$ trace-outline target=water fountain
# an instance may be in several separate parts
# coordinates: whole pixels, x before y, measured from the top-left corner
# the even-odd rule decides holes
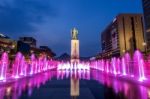
[[[121,68],[120,62],[120,58],[117,58],[116,62],[117,74],[120,74],[121,72],[120,66]]]
[[[8,55],[5,51],[2,55],[0,63],[0,80],[5,80],[6,78],[8,66],[9,62],[8,64]]]
[[[91,68],[93,68],[102,72],[105,73],[116,76],[117,77],[121,76],[121,75],[125,78],[134,80],[143,81],[148,79],[146,73],[145,73],[146,69],[145,63],[146,64],[147,64],[142,55],[142,53],[139,53],[141,52],[137,50],[137,52],[136,50],[133,56],[133,58],[131,58],[129,53],[127,53],[123,56],[119,58],[114,57],[108,60],[109,59],[104,60],[104,59],[93,61],[91,62],[90,67]],[[148,74],[150,73],[147,73]],[[148,76],[150,77],[149,75]]]
[[[36,63],[36,59],[34,54],[32,54],[30,58],[31,59],[30,63],[31,61],[30,69],[31,67],[30,72],[31,76],[32,74],[36,73],[37,68],[35,67],[37,66]]]
[[[146,64],[144,59],[140,51],[136,51],[132,59],[129,54],[130,53],[126,53],[123,57],[117,58],[114,57],[110,59],[104,59],[88,62],[79,62],[79,61],[71,63],[72,62],[59,62],[47,59],[46,55],[41,55],[41,56],[36,58],[34,54],[31,55],[30,59],[26,60],[22,53],[18,52],[14,60],[13,59],[10,65],[8,55],[5,51],[2,55],[0,61],[0,81],[7,81],[7,79],[13,79],[20,78],[24,77],[31,76],[38,73],[44,72],[51,69],[57,68],[57,70],[74,71],[76,72],[90,70],[90,68],[93,68],[107,74],[114,75],[119,77],[119,76],[123,75],[123,77],[129,78],[131,77],[139,81],[143,81],[148,79],[149,75],[148,77],[146,73],[145,63]]]
[[[139,78],[139,81],[142,81],[146,79],[144,71],[144,61],[141,53],[139,53],[141,52],[137,50],[136,52],[135,50],[134,57],[134,61],[135,65],[134,63],[135,67],[134,65],[135,71],[135,72]]]
[[[31,59],[25,59],[24,55],[22,53],[18,52],[16,55],[14,60],[11,60],[10,64],[9,62],[9,58],[7,53],[5,52],[4,52],[1,57],[0,62],[0,82],[3,81],[7,81],[7,79],[16,79],[24,77],[31,76],[31,75],[47,71],[48,70],[53,69],[57,67],[58,62],[53,60],[48,60],[46,56],[47,55],[40,56],[40,57],[36,59],[35,55],[33,53],[30,58]]]
[[[117,75],[115,74],[117,74],[116,69],[116,58],[112,58],[111,62],[112,64],[112,68],[113,74]]]
[[[23,62],[22,59],[22,55],[19,51],[16,55],[15,60],[13,64],[13,77],[15,78],[19,78],[21,72],[19,71],[21,71],[23,67],[21,66],[21,62]]]
[[[132,76],[132,66],[130,65],[132,60],[131,59],[130,54],[128,53],[126,53],[124,57],[125,58],[126,66],[126,72],[127,74]],[[131,66],[131,67],[130,68],[130,66]]]
[[[122,63],[121,61],[122,65],[122,73],[123,75],[127,75],[126,70],[126,62],[124,57],[122,57]]]

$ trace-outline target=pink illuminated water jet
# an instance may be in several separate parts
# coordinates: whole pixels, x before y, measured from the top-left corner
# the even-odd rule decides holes
[[[122,59],[122,74],[125,75],[126,75],[126,63],[124,57]]]
[[[149,65],[148,65],[149,63],[145,60],[144,59],[141,52],[137,50],[134,54],[132,58],[131,57],[129,53],[124,54],[124,56],[118,58],[114,57],[109,59],[104,60],[104,59],[93,61],[90,63],[90,68],[91,68],[101,71],[101,72],[116,76],[117,77],[118,75],[118,77],[123,75],[124,79],[125,78],[140,81],[148,80],[148,78],[146,77],[150,77],[150,76],[147,69]],[[148,59],[149,61],[149,58]],[[147,75],[146,74],[147,72]]]
[[[115,75],[117,74],[116,69],[116,58],[112,58],[112,62],[111,60],[112,66],[112,70]]]
[[[5,51],[2,55],[0,63],[0,80],[5,80],[6,78],[8,66],[8,55]]]
[[[33,53],[30,58],[31,59],[25,59],[24,55],[22,53],[18,52],[16,55],[14,60],[11,60],[10,64],[9,62],[9,58],[7,53],[5,52],[4,52],[1,57],[0,62],[0,82],[5,80],[6,82],[8,78],[9,79],[13,79],[20,78],[33,75],[34,74],[35,74],[39,73],[44,72],[51,69],[57,68],[57,66],[58,62],[53,60],[48,60],[46,55],[41,56],[36,59],[35,55]]]
[[[132,58],[129,53],[126,53],[124,56],[120,57],[114,57],[110,59],[104,59],[93,61],[83,62],[75,63],[65,62],[61,62],[53,60],[49,60],[46,55],[42,55],[38,57],[36,57],[33,53],[29,59],[26,59],[22,53],[18,52],[16,55],[14,60],[11,60],[13,61],[9,63],[9,58],[7,53],[6,52],[2,54],[0,61],[0,81],[3,81],[9,79],[13,79],[20,78],[28,76],[31,76],[38,73],[44,72],[48,70],[55,69],[55,68],[58,70],[68,71],[72,72],[77,73],[80,71],[82,71],[84,72],[93,68],[107,74],[118,76],[122,76],[128,78],[133,77],[130,79],[135,79],[141,81],[143,81],[149,79],[150,76],[146,74],[146,66],[147,64],[142,55],[143,54],[139,52],[141,51],[135,51],[134,55]]]
[[[141,53],[139,52],[141,51],[136,51],[134,55],[135,66],[137,66],[137,70],[136,68],[137,71],[136,72],[139,77],[139,81],[142,81],[146,79],[144,69],[144,61]]]
[[[16,55],[15,60],[13,66],[13,77],[15,78],[19,78],[19,76],[21,72],[20,71],[22,70],[21,63],[22,59],[22,55],[19,51]]]

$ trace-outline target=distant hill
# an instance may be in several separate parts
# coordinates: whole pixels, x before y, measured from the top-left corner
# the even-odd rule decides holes
[[[56,60],[61,60],[66,61],[70,61],[70,55],[66,53],[63,53],[63,54],[56,58]]]
[[[56,58],[56,60],[60,60],[61,62],[61,60],[66,61],[70,61],[70,57],[71,58],[69,54],[65,53],[63,53],[63,54]],[[83,61],[87,61],[91,58],[89,57],[80,57],[80,60]]]

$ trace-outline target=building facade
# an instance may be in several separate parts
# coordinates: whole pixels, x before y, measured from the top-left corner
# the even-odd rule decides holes
[[[147,47],[147,49],[150,53],[150,0],[142,0],[143,2],[143,8],[145,23],[145,35]]]
[[[118,57],[124,55],[125,52],[130,52],[128,53],[133,54],[135,50],[140,50],[141,52],[145,52],[145,46],[143,45],[145,41],[144,40],[144,34],[143,21],[142,14],[119,14],[107,27],[102,33],[101,36],[102,56],[106,58],[115,57],[113,56]]]
[[[16,53],[17,42],[14,40],[13,40],[7,36],[1,33],[0,34],[0,55],[4,52],[6,52],[12,55]]]
[[[31,47],[30,46],[30,45],[21,41],[18,41],[17,44],[17,52],[20,52],[25,55],[25,56],[30,54]]]
[[[30,47],[36,47],[36,39],[35,39],[32,37],[20,37],[19,40],[20,41],[30,45]]]

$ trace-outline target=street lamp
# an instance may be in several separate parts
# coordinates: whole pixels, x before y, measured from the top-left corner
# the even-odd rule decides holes
[[[148,43],[144,42],[141,44],[144,46],[145,50],[145,54],[147,54],[147,44]]]

